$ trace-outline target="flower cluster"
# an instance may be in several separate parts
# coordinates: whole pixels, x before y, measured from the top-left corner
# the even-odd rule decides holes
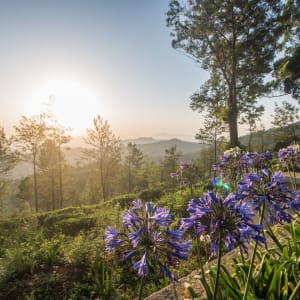
[[[272,155],[270,151],[267,151],[263,153],[253,152],[248,152],[242,155],[241,158],[241,168],[246,171],[253,170],[259,171],[259,170],[272,168],[271,167],[272,163]]]
[[[224,152],[224,153],[221,157],[219,162],[214,165],[214,170],[216,171],[224,177],[237,177],[239,178],[242,174],[251,170],[270,169],[272,162],[272,155],[269,151],[262,153],[255,152],[251,152],[243,153],[242,150],[236,147],[228,150]]]
[[[239,147],[235,147],[224,152],[220,159],[219,163],[214,164],[213,169],[218,172],[224,174],[226,177],[227,173],[234,174],[236,175],[240,173],[241,167],[240,163],[240,159],[242,155],[242,151]]]
[[[292,217],[288,209],[297,207],[296,194],[289,189],[288,184],[281,172],[277,172],[272,175],[266,170],[262,170],[261,174],[255,173],[245,174],[238,186],[237,193],[237,197],[252,204],[257,211],[258,209],[264,205],[266,218],[267,222],[273,225],[282,221],[291,223]]]
[[[124,259],[131,259],[136,258],[133,264],[133,268],[138,271],[138,274],[141,278],[147,276],[153,268],[158,266],[161,273],[167,275],[172,281],[177,279],[167,266],[176,264],[181,259],[187,259],[190,252],[190,245],[191,241],[183,242],[183,231],[179,229],[177,230],[170,230],[169,227],[172,222],[169,210],[155,206],[150,201],[143,204],[141,200],[133,201],[133,207],[123,214],[123,221],[124,229],[122,232],[110,227],[107,228],[106,235],[106,248],[110,251],[118,247],[122,248]]]
[[[300,146],[297,144],[293,145],[291,145],[286,148],[279,150],[278,155],[279,160],[280,160],[285,167],[290,167],[290,166],[294,168],[297,166],[299,169],[300,165]]]
[[[185,187],[184,188],[188,186],[188,182],[186,178],[184,178],[184,170],[188,168],[189,166],[190,165],[184,162],[180,162],[179,165],[179,167],[176,172],[169,173],[171,178],[176,178],[177,180],[180,184],[180,188],[183,187]]]
[[[211,242],[211,250],[213,255],[217,256],[218,252],[219,234],[221,233],[227,251],[231,250],[239,244],[242,246],[243,250],[247,252],[246,243],[250,243],[250,239],[254,239],[259,242],[264,242],[264,238],[259,235],[262,231],[262,226],[253,224],[252,220],[254,213],[248,204],[237,199],[234,194],[230,194],[223,200],[220,195],[213,192],[209,192],[200,197],[202,198],[193,199],[189,202],[188,211],[190,215],[187,219],[183,217],[181,227],[186,230],[192,228],[198,236],[203,235],[209,235]]]

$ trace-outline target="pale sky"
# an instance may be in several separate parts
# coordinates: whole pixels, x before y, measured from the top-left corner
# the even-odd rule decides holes
[[[115,134],[123,139],[144,136],[150,136],[158,138],[176,137],[188,140],[192,140],[201,125],[201,116],[189,108],[190,97],[208,77],[195,62],[181,52],[174,50],[171,46],[170,29],[166,27],[165,17],[168,7],[168,0],[5,0],[0,0],[0,104],[1,124],[10,133],[22,115],[28,116],[47,110],[50,97],[52,102],[52,110],[62,124],[74,128],[74,134],[84,134],[86,128],[92,126],[92,118],[98,114],[109,122]]]

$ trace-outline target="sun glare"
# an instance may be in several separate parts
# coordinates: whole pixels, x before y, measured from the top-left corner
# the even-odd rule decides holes
[[[97,114],[101,113],[99,104],[100,100],[97,96],[97,94],[79,82],[67,80],[58,80],[54,81],[51,81],[43,85],[36,91],[33,102],[31,102],[32,106],[30,109],[31,113],[36,113],[38,109],[43,111],[52,113],[59,123],[65,127],[72,128],[74,134],[81,134],[85,132],[86,128],[90,127],[91,121]]]

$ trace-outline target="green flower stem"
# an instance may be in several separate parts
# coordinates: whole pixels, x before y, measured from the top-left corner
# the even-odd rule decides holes
[[[268,248],[266,236],[265,232],[263,230],[262,234],[265,239],[265,247],[267,251],[268,249]]]
[[[202,280],[201,281],[205,289],[207,296],[208,299],[211,299],[212,297],[210,289],[208,284],[206,280],[204,268],[202,260],[200,254],[200,245],[199,236],[196,237],[197,247],[197,258],[199,263],[202,276]]]
[[[273,230],[271,226],[267,223],[266,225],[267,227],[269,236],[271,237],[274,242],[282,252],[283,249],[283,245],[280,242]]]
[[[241,244],[239,244],[239,249],[241,257],[242,263],[245,264],[245,262],[243,250],[241,246]]]
[[[214,289],[213,300],[215,300],[217,299],[217,295],[218,289],[219,279],[221,264],[221,259],[222,253],[221,255],[222,247],[222,230],[219,231],[218,244],[218,253],[217,270],[215,282]]]
[[[251,261],[250,267],[248,273],[246,285],[245,291],[243,296],[243,300],[246,300],[247,299],[247,295],[248,293],[250,280],[252,276],[252,273],[254,262],[255,257],[257,248],[257,243],[256,241],[253,251]]]
[[[291,173],[291,171],[288,165],[288,167],[287,167],[290,178],[290,180],[292,187],[293,191],[296,191],[296,178],[295,169],[292,164],[292,171]],[[293,175],[292,177],[292,172],[294,173],[293,174]]]
[[[139,291],[138,300],[142,300],[143,287],[144,287],[145,278],[144,275],[141,279]]]
[[[173,282],[173,290],[175,299],[178,300],[177,290],[176,289],[176,285],[174,281]]]
[[[248,273],[246,285],[245,291],[243,296],[242,300],[246,300],[247,298],[248,290],[249,292],[250,281],[252,277],[252,273],[254,264],[255,257],[256,255],[257,247],[258,243],[256,241],[255,244],[252,255],[251,260],[250,267]],[[259,223],[261,226],[263,221],[265,208],[265,203],[264,203],[260,212],[260,218]]]
[[[202,262],[200,255],[200,244],[199,237],[197,234],[196,238],[197,250],[197,256],[198,262],[201,266]]]

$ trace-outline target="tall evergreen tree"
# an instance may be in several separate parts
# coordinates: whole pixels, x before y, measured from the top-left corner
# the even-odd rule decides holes
[[[38,159],[38,166],[41,173],[45,178],[46,185],[45,190],[44,196],[46,203],[45,203],[47,207],[53,210],[58,209],[59,205],[57,197],[58,184],[57,180],[58,176],[58,150],[55,143],[53,139],[47,139],[41,146],[40,153]]]
[[[17,162],[18,158],[17,152],[12,149],[11,140],[12,139],[7,138],[3,127],[0,126],[0,211],[3,212],[5,199],[7,199],[7,189],[9,184],[9,180],[7,178],[7,172],[13,168]]]
[[[190,56],[201,64],[202,68],[210,72],[212,78],[219,77],[218,87],[220,85],[226,98],[219,101],[226,101],[225,110],[226,114],[225,119],[229,124],[230,142],[231,147],[238,145],[238,119],[243,109],[245,102],[256,105],[256,99],[265,93],[264,76],[270,72],[275,53],[278,46],[281,31],[278,22],[282,8],[282,1],[278,0],[271,1],[247,0],[191,0],[185,1],[171,0],[167,14],[167,25],[172,28],[172,46],[177,49],[182,49]],[[215,82],[208,82],[209,88],[215,87]],[[204,98],[205,102],[204,107],[210,101],[211,97]]]
[[[247,105],[246,108],[244,110],[245,112],[241,119],[241,124],[245,124],[248,125],[249,134],[248,145],[248,151],[253,151],[252,146],[252,141],[254,132],[257,130],[257,122],[260,121],[261,116],[262,116],[264,111],[264,107],[262,106],[263,105],[254,107],[250,105],[247,110]]]
[[[12,149],[11,144],[11,139],[7,138],[3,127],[0,126],[0,178],[4,175],[16,164],[17,160],[17,152]]]
[[[180,156],[182,155],[181,153],[177,151],[177,147],[178,146],[174,145],[166,149],[165,148],[165,153],[164,157],[161,162],[162,167],[161,174],[161,180],[164,181],[169,184],[175,186],[174,181],[171,177],[170,174],[176,171],[178,167],[179,161]]]
[[[218,143],[222,142],[224,139],[224,133],[226,128],[223,125],[221,120],[216,116],[213,116],[209,115],[205,117],[203,127],[199,129],[199,130],[195,137],[201,144],[207,144],[212,146],[213,147],[214,159],[214,163],[216,163],[217,159],[217,155]]]
[[[297,142],[299,140],[299,136],[297,135],[297,131],[300,127],[299,124],[295,123],[299,118],[299,108],[286,101],[282,101],[282,105],[275,104],[274,114],[272,124],[275,128],[274,130],[275,150],[279,150],[279,149],[287,146],[293,142]]]
[[[63,180],[63,168],[64,156],[62,152],[62,146],[66,144],[71,140],[71,137],[67,132],[71,130],[65,128],[61,126],[56,122],[55,125],[51,126],[50,131],[50,135],[57,148],[57,163],[58,167],[59,189],[59,208],[63,208],[64,202]]]
[[[119,161],[120,161],[121,151],[120,139],[116,137],[113,133],[107,120],[103,120],[103,118],[99,115],[93,119],[93,128],[87,129],[87,135],[84,140],[91,147],[84,152],[90,158],[96,163],[98,173],[101,186],[101,191],[102,197],[104,201],[108,199],[111,182],[110,183],[111,179],[116,171],[116,167]]]
[[[128,193],[132,192],[133,187],[134,183],[134,176],[136,171],[141,167],[142,161],[144,157],[143,152],[139,149],[135,143],[134,143],[129,142],[127,146],[127,154],[125,157],[125,162],[127,171],[128,185]]]
[[[44,113],[39,115],[35,115],[29,118],[25,116],[22,116],[19,122],[19,126],[14,126],[15,130],[15,140],[23,151],[25,159],[27,158],[26,154],[31,153],[31,159],[33,166],[34,188],[34,197],[35,209],[37,213],[39,209],[38,202],[37,172],[36,168],[37,166],[37,157],[41,146],[46,138],[47,131],[47,127],[45,121],[45,117]]]

